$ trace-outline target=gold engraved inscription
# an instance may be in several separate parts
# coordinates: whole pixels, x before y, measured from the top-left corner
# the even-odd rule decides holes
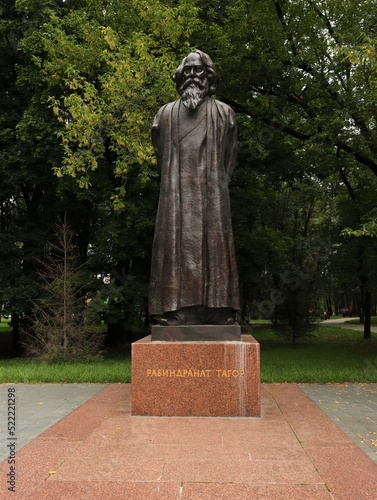
[[[239,378],[244,376],[244,370],[230,369],[226,370],[222,369],[159,369],[153,369],[149,368],[146,372],[147,377],[152,377],[193,378],[207,378],[211,377],[220,378]]]

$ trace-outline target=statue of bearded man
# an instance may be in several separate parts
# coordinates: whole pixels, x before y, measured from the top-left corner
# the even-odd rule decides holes
[[[236,124],[234,112],[229,106],[210,97],[216,75],[213,63],[208,55],[199,50],[195,50],[184,59],[173,77],[181,98],[162,107],[155,117],[152,129],[152,139],[161,178],[160,197],[153,245],[149,301],[149,314],[161,316],[161,325],[234,324],[236,311],[240,308],[238,275],[233,238],[228,187],[234,166],[236,151]]]

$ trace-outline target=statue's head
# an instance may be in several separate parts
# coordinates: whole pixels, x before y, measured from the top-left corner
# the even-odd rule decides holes
[[[182,97],[182,101],[188,109],[195,109],[207,96],[212,94],[214,90],[214,84],[216,76],[215,68],[211,59],[207,54],[199,50],[195,50],[185,57],[173,76],[178,91]]]

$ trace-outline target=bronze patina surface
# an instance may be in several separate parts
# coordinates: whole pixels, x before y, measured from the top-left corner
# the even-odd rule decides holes
[[[240,308],[238,274],[234,247],[228,186],[234,168],[236,152],[236,123],[234,111],[227,105],[211,97],[215,75],[213,63],[207,54],[197,50],[186,57],[176,71],[174,78],[181,98],[162,107],[156,115],[152,129],[152,139],[161,178],[160,195],[153,248],[149,301],[149,311],[151,315],[161,315],[161,325],[208,324],[233,324],[236,311]]]

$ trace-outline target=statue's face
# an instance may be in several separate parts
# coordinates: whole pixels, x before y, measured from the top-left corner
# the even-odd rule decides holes
[[[197,78],[203,81],[206,77],[206,73],[205,68],[202,63],[200,56],[196,53],[191,53],[186,58],[183,70],[182,76],[184,81],[188,79]]]
[[[183,104],[189,109],[194,109],[208,96],[209,87],[206,70],[198,53],[192,53],[186,58],[182,73],[181,85],[179,90],[181,95]]]

